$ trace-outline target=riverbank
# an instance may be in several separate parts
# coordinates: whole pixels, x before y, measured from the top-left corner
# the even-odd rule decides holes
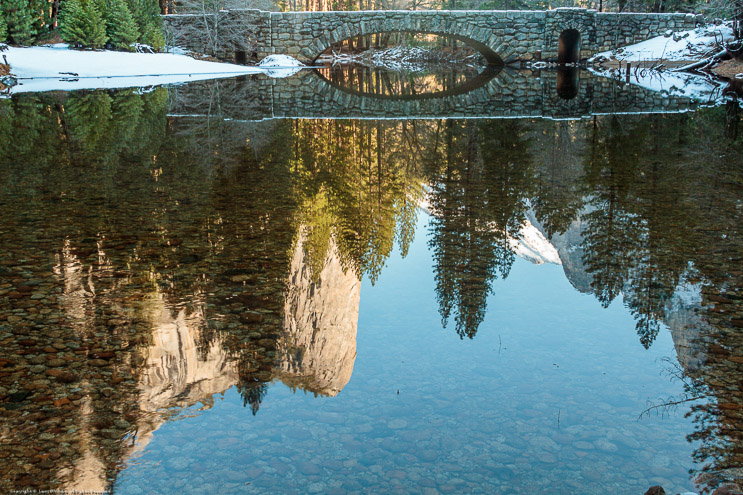
[[[595,74],[627,82],[669,95],[685,96],[701,102],[713,105],[726,101],[730,85],[723,79],[734,80],[743,77],[743,65],[739,61],[731,60],[716,64],[711,64],[706,73],[684,71],[683,68],[700,61],[706,60],[722,50],[725,44],[733,40],[732,25],[728,22],[719,22],[700,26],[695,29],[677,32],[668,32],[663,35],[636,44],[597,54],[588,61],[589,69]],[[724,70],[718,71],[717,68],[724,65]]]
[[[722,43],[733,40],[732,25],[728,22],[709,24],[690,30],[676,32],[668,31],[662,36],[655,37],[636,44],[599,53],[589,59],[589,63],[602,66],[604,68],[613,68],[624,65],[628,62],[635,64],[653,64],[657,67],[671,67],[698,61],[710,56],[721,49]]]
[[[265,74],[271,77],[286,77],[301,68],[301,64],[289,56],[270,56],[258,66],[247,66],[199,60],[182,53],[135,53],[111,51],[73,50],[64,43],[44,46],[26,47],[9,47],[2,53],[8,62],[15,85],[12,89],[13,93],[61,90],[96,89],[108,89],[151,86],[254,74]]]

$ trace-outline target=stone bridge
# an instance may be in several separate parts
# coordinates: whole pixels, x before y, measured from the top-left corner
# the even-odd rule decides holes
[[[257,121],[270,119],[327,118],[354,119],[527,118],[578,119],[607,114],[644,114],[686,112],[698,108],[701,104],[687,97],[666,94],[571,69],[564,71],[541,71],[540,77],[530,71],[495,70],[486,75],[478,76],[479,88],[467,83],[466,92],[457,88],[433,95],[401,98],[374,96],[332,84],[317,71],[303,71],[291,78],[273,79],[261,75],[242,78],[197,82],[171,88],[169,112],[171,116],[192,117],[206,117],[237,121]]]
[[[398,32],[427,33],[447,36],[459,40],[477,50],[492,64],[509,63],[518,60],[552,60],[568,63],[589,57],[598,52],[642,41],[670,30],[678,31],[693,28],[702,18],[691,14],[603,13],[593,10],[570,8],[559,8],[545,11],[386,11],[300,12],[268,12],[256,10],[231,10],[209,15],[181,14],[164,16],[165,23],[175,44],[223,58],[243,61],[252,56],[260,58],[272,54],[289,54],[305,63],[311,63],[332,45],[351,38],[378,33]]]

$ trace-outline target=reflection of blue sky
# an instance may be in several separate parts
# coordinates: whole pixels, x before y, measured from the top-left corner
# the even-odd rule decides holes
[[[594,298],[573,290],[559,265],[533,265],[518,258],[507,280],[495,282],[486,317],[474,340],[460,340],[453,328],[442,329],[435,296],[431,256],[426,245],[426,215],[421,215],[415,240],[406,259],[394,253],[375,286],[363,281],[356,358],[352,379],[336,398],[316,398],[275,383],[254,418],[233,388],[202,415],[162,425],[137,465],[121,474],[118,493],[158,492],[219,493],[324,493],[336,487],[382,492],[422,493],[426,487],[457,492],[512,493],[643,493],[651,484],[661,484],[675,493],[692,489],[687,473],[692,449],[684,436],[693,429],[681,410],[670,416],[637,418],[648,402],[680,392],[680,386],[662,375],[664,356],[675,357],[669,331],[663,331],[648,351],[640,344],[632,317],[618,301],[605,310]]]

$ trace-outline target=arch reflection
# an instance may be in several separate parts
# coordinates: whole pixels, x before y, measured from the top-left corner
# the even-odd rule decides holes
[[[434,72],[418,77],[419,81],[415,82],[416,74],[395,72],[382,68],[372,68],[357,64],[344,66],[314,69],[315,74],[331,87],[343,92],[357,96],[396,101],[429,100],[461,95],[471,92],[486,85],[501,72],[502,68],[488,65],[480,72],[475,74],[475,70],[453,71],[449,70],[439,73]],[[429,92],[419,92],[419,89],[434,88]]]

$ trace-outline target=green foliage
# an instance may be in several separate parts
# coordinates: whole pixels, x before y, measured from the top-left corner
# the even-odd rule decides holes
[[[82,166],[115,168],[119,163],[149,162],[163,141],[166,121],[167,89],[161,88],[142,96],[132,89],[113,92],[97,91],[66,97],[60,100],[49,95],[24,97],[17,100],[0,100],[0,164],[18,164],[33,163],[35,170],[56,169],[69,162]]]
[[[137,41],[140,37],[140,32],[127,4],[124,0],[108,0],[103,10],[106,27],[106,33],[108,37],[108,41],[114,48],[118,49],[132,51],[131,45]]]
[[[71,129],[72,136],[88,150],[93,151],[104,150],[105,146],[99,146],[107,134],[112,115],[111,107],[112,99],[105,91],[96,91],[81,97],[75,98],[66,105],[66,117]]]
[[[37,30],[35,24],[35,16],[32,8],[32,4],[27,0],[0,0],[0,9],[3,13],[7,32],[7,38],[11,43],[19,45],[28,45],[33,42],[37,34]]]
[[[413,164],[416,159],[415,152],[406,140],[412,132],[408,125],[373,122],[299,121],[294,124],[294,154],[291,165],[299,207],[298,221],[301,226],[302,245],[310,265],[313,279],[319,276],[334,245],[342,266],[353,271],[359,278],[365,274],[373,284],[376,280],[397,241],[403,253],[407,253],[417,212],[415,207],[424,192]],[[350,141],[356,145],[348,147]]]
[[[163,49],[165,45],[162,22],[160,15],[159,3],[155,0],[128,0],[128,6],[141,34],[140,42],[152,46],[155,50],[159,51]]]
[[[483,3],[462,1],[458,2],[460,10],[461,9],[474,7],[476,5],[478,10],[527,10],[531,7],[525,0],[487,0]],[[536,8],[532,6],[531,8]]]
[[[4,42],[7,38],[7,25],[4,18],[2,14],[2,12],[0,12],[0,42]]]
[[[488,298],[494,279],[507,277],[516,258],[510,243],[512,239],[519,239],[533,185],[533,161],[528,151],[528,143],[518,123],[495,120],[476,126],[472,121],[458,122],[448,121],[442,132],[443,145],[438,153],[431,155],[429,161],[431,193],[429,207],[432,214],[429,245],[433,252],[437,300],[444,327],[453,313],[457,334],[462,338],[475,336],[485,316]]]
[[[145,103],[142,97],[134,91],[129,92],[121,91],[113,95],[111,105],[111,112],[114,117],[109,124],[112,126],[110,133],[118,137],[124,144],[125,148],[128,148],[128,143],[131,143],[133,138],[140,123]]]
[[[49,0],[28,0],[29,8],[32,19],[32,25],[35,39],[41,41],[48,32],[51,24],[51,10]]]
[[[63,40],[74,46],[80,46],[86,48],[102,48],[108,40],[106,33],[106,25],[102,15],[97,5],[91,0],[66,0],[64,9],[60,15],[60,34]]]
[[[140,40],[144,44],[149,45],[156,51],[162,51],[165,47],[165,40],[160,19],[159,18],[153,20],[145,29]]]

